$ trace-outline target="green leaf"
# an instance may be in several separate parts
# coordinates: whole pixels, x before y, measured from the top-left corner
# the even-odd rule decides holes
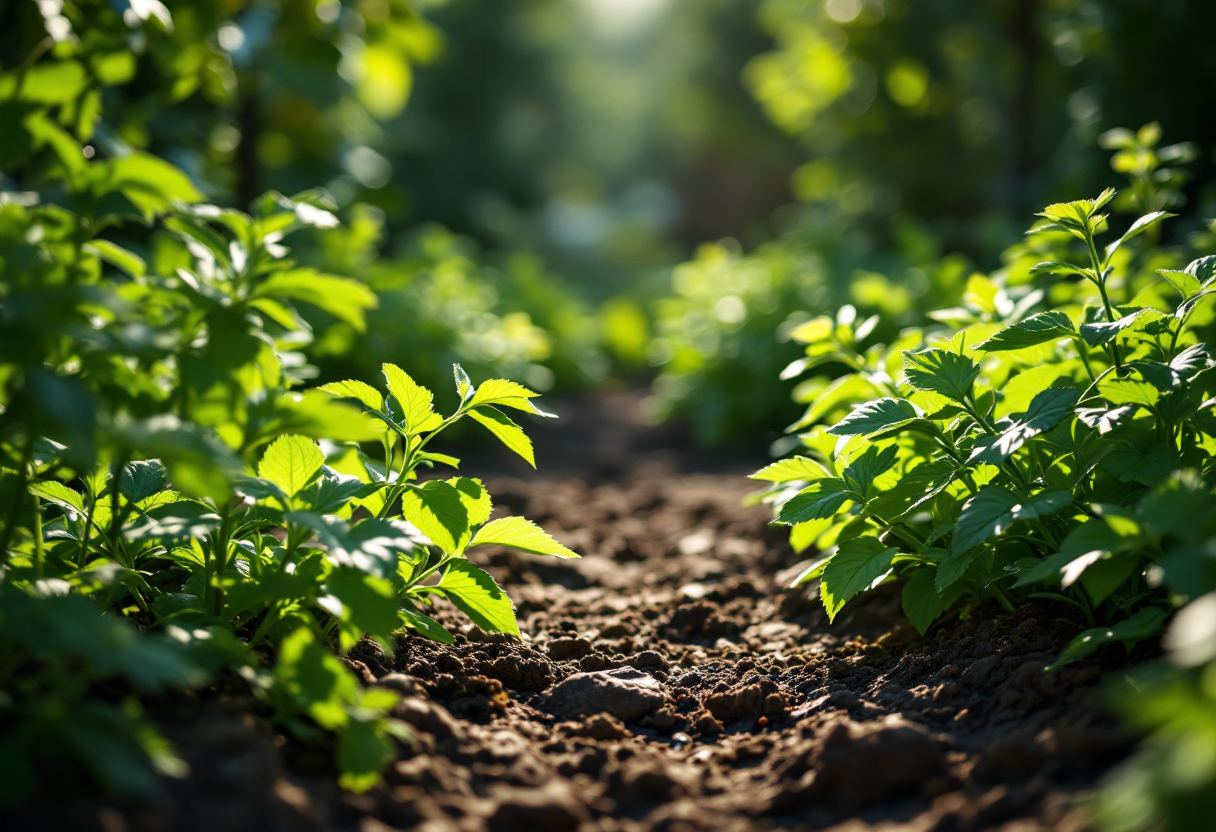
[[[955,525],[951,547],[952,554],[964,554],[993,537],[1004,533],[1014,522],[1041,518],[1056,513],[1070,504],[1072,499],[1068,492],[1056,490],[1046,491],[1034,496],[1024,496],[1000,485],[989,485],[982,489],[966,503]]]
[[[499,411],[492,407],[481,407],[467,411],[469,416],[485,427],[511,450],[518,454],[534,468],[536,468],[532,442],[520,427],[510,419]]]
[[[1063,419],[1071,413],[1080,396],[1080,391],[1069,388],[1052,388],[1041,392],[1032,400],[1026,413],[1017,421],[1003,420],[997,423],[1000,433],[994,436],[984,435],[978,438],[969,459],[971,463],[984,462],[999,466],[1033,437],[1051,430]]]
[[[1198,277],[1189,272],[1164,269],[1158,269],[1158,273],[1174,288],[1182,295],[1183,300],[1189,299],[1201,290],[1202,284]]]
[[[457,559],[450,562],[438,584],[438,589],[484,631],[504,633],[518,637],[519,631],[512,602],[506,594],[499,588],[490,575],[468,560]]]
[[[167,479],[167,472],[162,464],[157,460],[147,460],[128,463],[122,470],[120,478],[120,491],[129,501],[137,503],[149,497],[164,487]]]
[[[138,209],[146,216],[165,212],[178,202],[192,203],[201,200],[202,196],[185,173],[162,159],[147,153],[136,152],[108,162],[109,177],[104,186],[107,190],[120,192]]]
[[[286,435],[278,438],[268,447],[258,466],[258,475],[278,485],[288,497],[293,497],[300,491],[310,485],[320,476],[325,460],[323,453],[315,441],[298,435]]]
[[[1122,236],[1107,247],[1106,253],[1107,259],[1125,243],[1149,228],[1166,219],[1177,215],[1163,211],[1156,211],[1138,218]]]
[[[96,255],[101,259],[120,269],[133,277],[144,277],[146,273],[146,265],[143,259],[131,252],[109,241],[97,239],[85,245],[85,249]]]
[[[445,481],[433,480],[420,485],[409,485],[401,496],[402,510],[405,519],[411,523],[446,554],[453,554],[464,548],[469,538],[469,524],[468,511],[461,492],[451,484]]]
[[[579,555],[558,542],[534,523],[521,517],[512,516],[498,519],[481,526],[468,546],[487,545],[499,545],[517,549],[539,555],[550,555],[563,558],[577,558]]]
[[[1129,429],[1124,432],[1111,451],[1103,457],[1100,466],[1125,482],[1137,482],[1151,486],[1158,483],[1179,467],[1178,453],[1171,443],[1161,441],[1153,430],[1141,430]]]
[[[841,545],[824,570],[820,586],[821,598],[831,621],[847,601],[870,586],[890,569],[891,562],[897,553],[897,549],[885,546],[875,537],[866,535],[854,538]]]
[[[1121,332],[1135,324],[1138,317],[1144,313],[1145,309],[1139,309],[1113,322],[1099,322],[1082,324],[1080,328],[1080,335],[1091,348],[1101,347],[1111,341]]]
[[[372,386],[357,380],[345,380],[322,385],[318,389],[339,398],[345,398],[358,400],[372,410],[383,411],[384,407],[384,399],[381,393]]]
[[[84,518],[86,514],[82,495],[59,482],[52,480],[31,484],[28,489],[30,493],[53,504],[66,511],[73,512]]]
[[[430,390],[418,384],[402,368],[390,363],[384,363],[382,368],[389,392],[397,402],[399,413],[393,413],[398,417],[405,432],[411,436],[434,430],[444,421],[432,408],[433,395]]]
[[[531,399],[540,395],[513,381],[498,379],[490,379],[478,386],[469,404],[470,408],[482,405],[504,406],[555,419],[555,415],[537,408]]]
[[[919,569],[911,574],[904,585],[902,592],[902,609],[920,634],[924,635],[928,628],[949,608],[949,603],[937,590],[935,584],[935,571],[931,569]]]
[[[410,599],[402,599],[399,614],[402,624],[408,628],[436,642],[447,644],[455,643],[454,636],[440,624],[432,618],[422,613]]]
[[[356,280],[324,274],[312,269],[295,269],[274,274],[256,287],[253,297],[279,297],[308,302],[360,332],[365,330],[365,311],[374,308],[378,302],[375,293],[364,284]]]
[[[898,445],[891,444],[881,449],[875,445],[870,446],[861,454],[852,460],[842,473],[842,478],[851,490],[864,497],[876,479],[894,466],[898,455]]]
[[[773,463],[750,475],[749,478],[762,481],[777,483],[804,480],[815,480],[829,476],[828,472],[821,464],[810,458],[801,456],[793,456]]]
[[[372,720],[352,719],[338,733],[336,760],[339,771],[339,785],[346,790],[357,793],[365,792],[381,782],[383,770],[395,759],[395,749],[389,737]]]
[[[837,478],[825,478],[813,483],[782,505],[775,523],[793,525],[815,519],[825,519],[836,514],[843,505],[852,498],[845,482]]]
[[[922,352],[905,351],[903,355],[905,374],[910,384],[917,389],[935,392],[961,403],[969,393],[981,369],[969,358],[947,350],[933,349]]]
[[[339,566],[326,577],[326,589],[343,604],[342,619],[370,635],[386,647],[391,648],[393,632],[400,626],[399,607],[396,592],[391,582],[350,566]]]
[[[280,643],[275,673],[284,693],[323,727],[332,730],[343,727],[349,720],[345,705],[357,699],[358,684],[354,676],[335,655],[318,642],[308,627],[300,626],[284,638]]]
[[[870,435],[894,427],[902,427],[913,421],[923,421],[914,406],[906,400],[886,397],[859,405],[847,416],[826,432],[838,436]]]
[[[1091,277],[1093,273],[1091,269],[1077,266],[1068,263],[1057,261],[1048,261],[1038,263],[1030,268],[1030,274],[1035,275],[1044,273],[1048,274],[1075,275],[1085,277]]]
[[[1155,385],[1148,382],[1122,378],[1104,379],[1098,384],[1098,389],[1103,398],[1115,405],[1138,405],[1149,407],[1156,405],[1160,397],[1160,392]]]
[[[1155,607],[1146,607],[1128,619],[1118,623],[1111,627],[1098,627],[1086,630],[1077,636],[1068,644],[1054,663],[1047,667],[1045,671],[1050,672],[1092,654],[1104,645],[1121,641],[1129,652],[1139,642],[1165,632],[1163,622],[1167,615],[1165,610]]]
[[[1023,349],[1077,335],[1076,331],[1071,320],[1065,313],[1057,311],[1047,311],[1035,315],[1004,329],[972,348],[988,352],[994,352]]]
[[[206,506],[196,502],[183,500],[151,509],[122,532],[125,539],[138,541],[154,539],[162,541],[185,540],[204,537],[220,526],[221,518]]]
[[[467,512],[467,521],[470,526],[479,526],[488,520],[493,508],[491,498],[480,479],[460,477],[447,480],[460,494]]]
[[[1077,408],[1076,413],[1077,417],[1085,424],[1091,428],[1095,428],[1103,435],[1108,433],[1135,413],[1136,407],[1129,405],[1112,407]]]
[[[83,93],[87,86],[88,79],[84,66],[77,61],[65,60],[37,64],[26,69],[22,78],[19,97],[21,100],[50,105],[62,105],[71,102]],[[7,129],[18,129],[13,125],[8,125]]]
[[[1095,519],[1084,523],[1073,529],[1060,545],[1059,551],[1048,557],[1032,568],[1020,574],[1015,587],[1044,582],[1067,586],[1075,582],[1088,566],[1104,555],[1113,551],[1122,544],[1122,539],[1103,520]]]

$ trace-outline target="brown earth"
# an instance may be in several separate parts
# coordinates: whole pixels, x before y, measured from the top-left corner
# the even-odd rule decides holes
[[[886,586],[853,604],[831,625],[817,598],[780,588],[798,560],[762,508],[741,508],[749,462],[655,450],[678,445],[679,436],[636,427],[636,398],[620,396],[574,412],[584,426],[537,432],[542,474],[486,477],[500,512],[524,513],[585,556],[579,561],[552,561],[499,550],[481,560],[516,599],[523,640],[485,635],[446,609],[439,616],[458,636],[454,647],[407,637],[389,657],[368,641],[355,648],[349,662],[368,684],[388,685],[406,694],[396,713],[416,729],[380,788],[358,797],[338,790],[329,753],[290,742],[251,713],[251,700],[238,691],[158,709],[157,716],[192,768],[160,804],[131,808],[79,802],[45,804],[7,829],[292,831],[296,830],[554,832],[791,829],[1037,832],[1086,828],[1079,802],[1132,743],[1096,705],[1104,665],[1083,662],[1047,676],[1042,670],[1081,626],[1057,606],[1027,605],[1014,614],[984,608],[965,621],[949,616],[921,638],[899,610],[898,587]],[[1117,650],[1102,656],[1112,670],[1123,661]]]

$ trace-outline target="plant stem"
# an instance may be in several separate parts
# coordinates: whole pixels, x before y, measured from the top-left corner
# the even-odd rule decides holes
[[[34,567],[36,580],[42,580],[44,569],[44,550],[43,529],[40,499],[36,494],[34,498],[34,530],[33,528],[35,550]]]

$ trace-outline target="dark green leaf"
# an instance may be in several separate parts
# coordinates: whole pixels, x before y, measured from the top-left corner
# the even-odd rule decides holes
[[[966,503],[955,526],[951,547],[952,553],[963,554],[995,536],[1001,535],[1015,522],[1022,520],[1033,520],[1056,513],[1070,504],[1072,499],[1069,493],[1056,490],[1043,492],[1033,496],[1025,496],[999,485],[989,485],[982,489]]]
[[[775,522],[787,525],[793,525],[815,519],[825,519],[834,515],[851,497],[848,488],[843,480],[836,478],[824,478],[813,483],[784,504],[781,509]]]
[[[847,601],[870,586],[890,569],[891,561],[898,552],[895,548],[886,546],[873,536],[860,536],[852,539],[841,545],[824,570],[820,586],[821,598],[831,621]]]
[[[1070,415],[1080,396],[1080,391],[1069,388],[1052,388],[1044,391],[1035,396],[1025,414],[1015,421],[1003,420],[996,426],[1001,429],[998,435],[984,435],[978,438],[969,459],[971,463],[984,462],[999,466],[1033,437],[1051,430],[1066,416]]]
[[[1143,608],[1130,618],[1109,627],[1097,627],[1082,632],[1067,645],[1055,662],[1045,669],[1050,672],[1090,655],[1106,644],[1121,642],[1129,652],[1139,642],[1165,632],[1163,622],[1167,615],[1166,611],[1155,607]]]
[[[903,352],[904,370],[910,384],[918,389],[935,392],[961,403],[969,393],[981,369],[969,358],[947,350],[933,349],[922,352]]]
[[[1071,320],[1066,314],[1056,311],[1048,311],[1037,314],[1003,330],[975,346],[974,349],[993,352],[1022,349],[1076,335],[1076,331]]]

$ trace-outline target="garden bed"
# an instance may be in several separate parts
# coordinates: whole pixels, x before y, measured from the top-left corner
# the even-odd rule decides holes
[[[1130,750],[1130,741],[1098,707],[1103,666],[1082,662],[1046,676],[1042,670],[1084,624],[1055,606],[1028,606],[1011,615],[987,608],[963,623],[949,616],[922,637],[903,618],[896,586],[868,594],[830,625],[818,599],[780,587],[797,560],[765,507],[742,508],[750,463],[674,450],[679,435],[642,429],[635,423],[636,398],[621,396],[586,407],[566,408],[564,424],[539,437],[541,473],[527,478],[495,474],[488,483],[500,512],[526,514],[585,556],[579,561],[543,560],[501,550],[482,560],[515,600],[524,639],[487,636],[456,615],[438,617],[458,638],[452,647],[408,637],[390,658],[365,640],[348,659],[367,684],[387,685],[407,694],[396,714],[416,729],[382,786],[357,797],[337,788],[331,753],[276,736],[237,680],[200,698],[155,702],[150,710],[192,769],[157,806],[117,807],[86,800],[46,802],[6,829],[191,830],[545,830],[668,830],[798,828],[946,830],[1064,830],[1085,828],[1076,801]],[[1118,662],[1117,646],[1103,658]]]

